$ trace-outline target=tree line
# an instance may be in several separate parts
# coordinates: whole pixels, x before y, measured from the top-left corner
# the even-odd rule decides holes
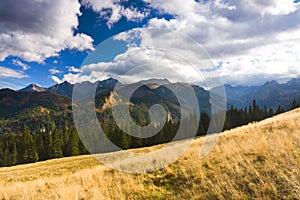
[[[89,153],[82,143],[74,125],[71,113],[52,113],[47,115],[35,116],[31,118],[27,117],[11,120],[0,121],[0,129],[2,133],[0,136],[0,166],[9,166],[34,162],[57,158],[87,154]],[[141,138],[128,135],[130,131],[131,127],[127,126],[119,128],[109,114],[106,115],[110,116],[99,122],[108,139],[121,149],[126,149],[144,147],[167,142],[172,141],[179,129],[180,125],[180,121],[171,121],[167,122],[161,131],[157,134],[148,138]],[[254,99],[251,106],[241,109],[230,107],[226,113],[226,118],[224,126],[224,130],[226,130],[250,123],[250,122],[257,121],[285,112],[282,106],[278,106],[277,110],[269,109],[265,106],[261,108]],[[200,117],[197,133],[198,136],[207,134],[210,121],[210,117],[207,113],[203,112]],[[193,116],[183,121],[189,127],[195,126]],[[299,104],[294,100],[291,105],[291,109],[299,108]],[[177,139],[184,139],[191,136],[187,134]],[[18,128],[14,129],[6,128],[10,125]],[[106,152],[104,148],[97,153]],[[189,130],[181,130],[184,132]]]

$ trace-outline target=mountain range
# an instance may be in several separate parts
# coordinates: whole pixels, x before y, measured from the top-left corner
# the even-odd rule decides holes
[[[56,111],[70,110],[72,103],[72,96],[74,84],[64,82],[48,88],[44,88],[38,85],[32,84],[20,90],[16,91],[9,89],[4,89],[0,90],[0,108],[1,110],[0,117],[6,117],[16,115],[21,112],[33,108],[40,107],[51,110]],[[228,107],[234,107],[241,108],[250,106],[255,98],[258,105],[275,109],[280,105],[288,110],[295,98],[299,103],[300,97],[300,78],[298,79],[293,79],[284,84],[280,84],[275,81],[267,81],[264,85],[256,86],[232,86],[226,83],[225,88]],[[133,94],[130,100],[134,105],[139,105],[142,110],[146,110],[152,105],[156,103],[163,104],[173,116],[180,116],[180,107],[175,95],[165,86],[170,86],[184,91],[187,86],[187,83],[172,83],[165,79],[155,81],[160,84],[150,84],[151,80],[139,82],[142,86],[137,89]],[[114,88],[119,81],[111,78],[106,80],[95,82],[97,83],[85,82],[79,84],[89,86],[97,84],[96,95],[96,102],[99,106],[98,108],[103,110],[122,102],[119,95],[113,92]],[[201,111],[209,112],[210,108],[210,95],[209,91],[196,85],[189,85],[195,90]],[[127,85],[127,87],[134,87],[134,85]],[[213,88],[212,91],[218,88]]]
[[[238,86],[234,87],[230,85],[225,85],[225,87],[227,98],[228,105],[240,108],[245,107],[251,105],[254,99],[256,100],[258,105],[262,106],[266,106],[270,108],[276,109],[279,105],[286,109],[290,109],[292,102],[294,99],[299,102],[300,98],[300,79],[292,79],[286,83],[280,84],[276,81],[267,81],[264,85],[256,86]]]

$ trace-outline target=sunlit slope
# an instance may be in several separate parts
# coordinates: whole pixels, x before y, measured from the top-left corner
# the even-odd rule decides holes
[[[177,161],[164,169],[152,173],[142,174],[130,174],[107,168],[101,165],[91,156],[84,156],[60,159],[37,163],[6,168],[0,168],[0,199],[208,199],[248,199],[252,198],[267,199],[300,199],[300,110],[298,109],[261,122],[252,124],[223,133],[219,139],[217,144],[211,153],[203,159],[198,158],[199,151],[203,138],[197,139],[188,152]],[[140,149],[137,151],[148,151],[157,147]]]

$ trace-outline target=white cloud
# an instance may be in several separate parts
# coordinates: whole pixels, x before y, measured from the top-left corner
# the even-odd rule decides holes
[[[99,62],[83,66],[81,69],[85,77],[91,77],[91,79],[103,79],[102,76],[107,77],[112,77],[126,83],[141,80],[155,78],[165,78],[175,82],[179,81],[188,82],[203,82],[203,80],[199,69],[205,70],[212,69],[214,65],[209,58],[206,52],[197,44],[189,38],[182,35],[177,32],[171,32],[167,30],[150,28],[148,29],[135,29],[128,32],[127,34],[123,33],[114,37],[114,39],[128,42],[128,50],[122,54],[117,55],[114,60],[110,62]],[[76,74],[80,81],[81,74]],[[178,43],[174,43],[175,40]]]
[[[98,81],[100,76],[99,77],[99,73],[95,72],[94,72],[89,75],[90,76],[80,74],[76,74],[68,73],[70,74],[65,74],[63,78],[63,81],[66,81],[73,84],[76,83],[80,82],[89,81],[93,82]]]
[[[148,27],[164,28],[164,30],[143,28],[138,31],[132,31],[127,34],[118,35],[115,39],[129,42],[128,51],[118,56],[111,62],[101,62],[84,66],[79,70],[69,70],[76,73],[66,74],[63,79],[71,82],[94,81],[101,79],[103,70],[109,67],[106,76],[120,76],[137,66],[148,62],[156,66],[151,70],[144,66],[143,72],[137,71],[125,75],[134,79],[156,77],[154,78],[166,77],[181,80],[179,75],[183,75],[191,81],[201,82],[195,72],[188,67],[187,61],[203,69],[208,69],[213,67],[207,55],[200,50],[198,44],[202,44],[216,63],[224,63],[216,72],[221,74],[226,82],[234,84],[247,84],[251,85],[261,83],[267,80],[274,79],[281,80],[300,76],[299,64],[300,54],[300,19],[300,4],[289,0],[269,0],[263,1],[255,0],[250,2],[246,0],[217,0],[197,2],[193,0],[174,0],[170,1],[160,0],[143,0],[162,13],[168,13],[173,15],[174,19],[169,20],[154,18],[149,21]],[[109,1],[83,0],[84,4],[91,7],[103,17],[108,17],[108,22],[110,26],[124,16],[129,20],[133,12],[124,13],[125,8],[117,1]],[[193,39],[195,41],[180,38],[173,31],[177,32]],[[136,44],[136,40],[132,40],[132,36],[139,36],[141,40],[140,44]],[[209,79],[213,80],[214,76],[211,71]],[[111,9],[111,13],[107,13],[107,9]]]
[[[51,75],[52,73],[52,75],[61,73],[61,71],[56,69],[50,69],[49,71]]]
[[[122,5],[122,1],[120,0],[100,0],[102,1],[96,0],[83,0],[81,3],[87,7],[91,7],[95,12],[99,13],[101,17],[103,17],[107,19],[107,24],[110,28],[123,17],[125,17],[129,21],[139,21],[145,18],[149,14],[147,10],[140,11],[132,6],[128,8],[126,8]]]
[[[19,60],[13,59],[12,61],[14,65],[22,67],[22,68],[24,71],[29,69],[31,68],[27,65],[23,63]]]
[[[69,70],[67,71],[70,72],[78,73],[82,72],[82,70],[73,66],[69,66],[65,67]]]
[[[64,82],[61,80],[56,76],[52,75],[51,77],[53,81],[57,83],[58,84],[60,84]]]
[[[300,76],[299,65],[299,61],[300,51],[299,47],[300,41],[300,4],[296,3],[292,0],[272,0],[262,1],[234,0],[226,1],[219,0],[207,1],[198,3],[193,0],[187,0],[183,3],[179,0],[168,1],[160,0],[146,0],[155,8],[164,13],[174,14],[174,19],[168,20],[155,18],[150,20],[149,26],[165,28],[178,31],[191,37],[206,48],[213,60],[226,63],[218,70],[227,82],[237,84],[255,84],[255,80],[261,83],[262,82],[269,79],[286,79]],[[162,46],[169,43],[169,41],[178,42],[170,37],[160,41]]]
[[[69,73],[62,75],[64,76],[60,79],[59,77],[53,75],[51,76],[52,80],[58,84],[62,83],[65,81],[66,81],[72,84],[78,83],[86,81],[96,82],[97,81],[101,78],[98,77],[101,77],[101,73],[94,71],[89,74],[90,75],[85,75],[83,72],[83,70],[76,68],[72,66],[71,67],[67,67]]]
[[[184,9],[184,5],[180,10],[180,4],[176,4],[176,9],[171,9],[172,13],[179,9],[178,15],[175,19],[168,21],[164,19],[152,19],[149,23],[150,26],[168,28],[172,30],[176,30],[191,37],[204,46],[213,57],[224,57],[234,55],[238,53],[246,53],[251,48],[276,42],[276,36],[282,32],[288,32],[299,28],[300,14],[299,6],[295,6],[290,10],[294,11],[286,14],[270,14],[265,11],[260,4],[251,3],[249,8],[248,3],[243,1],[225,1],[229,3],[224,4],[219,1],[211,1],[205,4],[197,3],[196,7]],[[186,3],[191,2],[196,3],[191,0],[187,0]],[[265,9],[269,8],[268,3]],[[156,2],[161,2],[158,0],[154,1]],[[299,8],[295,11],[295,7]],[[156,6],[161,5],[157,3]]]
[[[65,74],[62,79],[57,78],[59,77],[54,76],[50,77],[57,83],[61,83],[65,81],[66,81],[72,84],[79,83],[86,81],[95,82],[99,80],[100,80],[101,77],[103,77],[102,74],[103,73],[96,72],[92,72],[88,75],[86,75],[79,73],[76,74],[72,73]],[[103,78],[106,79],[109,77],[107,77]]]
[[[77,49],[81,51],[87,49],[93,49],[92,38],[84,34],[78,34],[74,35],[74,29],[76,29],[78,25],[78,15],[80,15],[80,5],[78,1],[70,0],[54,0],[50,1],[46,0],[41,0],[29,1],[17,0],[13,1],[9,0],[2,0],[0,3],[0,42],[1,46],[0,51],[0,60],[4,60],[7,56],[16,56],[21,58],[25,61],[30,61],[42,62],[47,58],[58,55],[60,51],[68,48],[71,49]]]
[[[161,0],[144,0],[144,2],[150,3],[151,7],[157,9],[162,13],[166,13],[176,15],[184,15],[187,13],[189,13],[199,11],[199,5],[196,1],[192,0],[187,0],[183,2],[182,0],[173,0],[169,1]]]
[[[220,72],[226,81],[233,84],[241,84],[246,85],[250,83],[251,85],[264,83],[266,80],[275,79],[279,81],[284,81],[293,78],[299,77],[300,73],[299,63],[300,55],[300,48],[294,45],[294,41],[288,41],[275,44],[271,44],[267,46],[258,47],[250,51],[248,55],[238,56],[232,57],[226,60],[228,61],[222,65],[220,69]],[[292,49],[289,47],[294,46]]]
[[[11,69],[6,67],[0,66],[0,78],[22,78],[29,77],[25,74],[24,73],[24,72]]]

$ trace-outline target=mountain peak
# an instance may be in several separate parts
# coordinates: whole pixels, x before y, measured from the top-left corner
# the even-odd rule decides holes
[[[59,84],[60,85],[73,85],[67,81],[65,81]]]
[[[64,96],[71,97],[72,97],[73,87],[74,85],[66,81],[63,82],[59,84],[57,84],[47,89],[48,92],[53,92]]]
[[[272,81],[268,81],[263,85],[268,86],[276,86],[280,85],[277,81],[273,80]]]
[[[36,84],[31,84],[26,87],[18,91],[23,92],[42,92],[46,91],[46,89]]]

